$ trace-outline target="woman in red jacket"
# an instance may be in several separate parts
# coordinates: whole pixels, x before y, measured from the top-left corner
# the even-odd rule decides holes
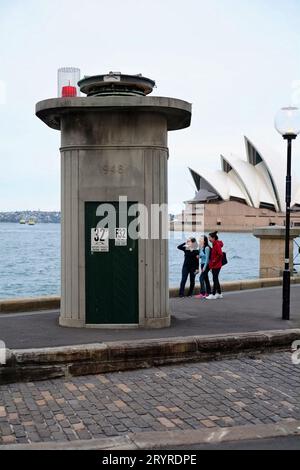
[[[223,242],[218,239],[218,232],[213,232],[209,234],[209,240],[212,244],[211,254],[210,259],[209,266],[212,272],[213,280],[213,293],[206,298],[208,300],[220,299],[223,297],[219,280],[219,276],[222,266],[223,254],[222,250]]]

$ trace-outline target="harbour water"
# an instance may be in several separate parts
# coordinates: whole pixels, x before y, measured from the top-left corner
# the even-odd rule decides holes
[[[60,224],[38,224],[34,226],[22,225],[14,223],[0,223],[0,298],[33,297],[51,295],[60,295]],[[227,266],[223,268],[221,277],[222,281],[254,278],[258,277],[259,269],[259,241],[250,233],[224,233],[219,235],[223,241],[229,262]],[[169,244],[169,272],[170,286],[174,287],[178,285],[180,281],[183,253],[176,248],[182,242],[177,233],[171,233]],[[184,241],[189,234],[185,236]]]

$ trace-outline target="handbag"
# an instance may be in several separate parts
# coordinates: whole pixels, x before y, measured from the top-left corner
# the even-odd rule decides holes
[[[228,263],[226,252],[223,252],[222,255],[222,266],[227,265],[225,264],[229,264]]]

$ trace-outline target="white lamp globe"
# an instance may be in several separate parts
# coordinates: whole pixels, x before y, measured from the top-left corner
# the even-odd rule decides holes
[[[275,128],[281,135],[285,137],[292,136],[296,137],[300,132],[300,109],[296,107],[290,106],[288,107],[284,107],[279,110],[275,117]]]

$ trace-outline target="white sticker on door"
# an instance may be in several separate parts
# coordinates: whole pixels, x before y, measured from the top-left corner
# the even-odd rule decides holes
[[[92,228],[91,231],[91,252],[108,252],[109,250],[109,229],[107,228]]]
[[[115,231],[115,245],[118,246],[126,246],[127,244],[127,228],[116,228]]]

